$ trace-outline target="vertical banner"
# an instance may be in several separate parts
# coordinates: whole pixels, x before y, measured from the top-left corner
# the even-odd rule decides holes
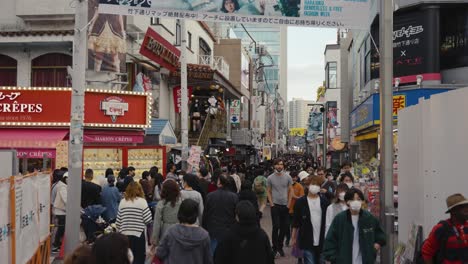
[[[98,8],[99,0],[88,0],[88,16],[89,20],[88,43],[88,69],[98,72],[102,71],[117,72],[126,72],[126,19],[123,15],[105,14],[98,13]]]
[[[0,254],[1,262],[7,264],[11,264],[12,259],[11,258],[11,233],[10,210],[10,180],[1,180],[0,183]]]
[[[16,238],[16,262],[20,264],[27,263],[34,255],[39,245],[39,233],[38,200],[38,193],[35,181],[35,177],[18,177],[15,181],[15,198],[16,206],[15,210],[16,218],[16,228],[15,232]]]
[[[240,110],[241,103],[240,105],[240,100],[231,100],[230,107],[230,118],[231,124],[239,124],[240,122]]]
[[[189,167],[188,171],[195,174],[198,172],[200,162],[201,158],[200,157],[202,153],[202,148],[199,146],[191,146],[190,152],[190,156],[188,160],[187,161],[189,165]]]
[[[41,242],[47,239],[50,233],[50,216],[51,210],[50,206],[51,202],[50,200],[51,186],[50,174],[41,174],[36,177],[36,184],[38,192],[38,196],[39,228],[39,237]]]
[[[181,104],[182,100],[181,95],[181,87],[179,86],[175,86],[173,89],[174,107],[175,113],[180,113],[181,111]],[[192,94],[193,87],[189,86],[188,87],[188,100],[189,102]]]

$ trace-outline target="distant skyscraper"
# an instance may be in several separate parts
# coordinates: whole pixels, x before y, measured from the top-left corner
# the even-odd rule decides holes
[[[309,113],[312,107],[310,104],[314,103],[314,101],[295,98],[293,98],[293,100],[289,102],[289,128],[307,128]]]

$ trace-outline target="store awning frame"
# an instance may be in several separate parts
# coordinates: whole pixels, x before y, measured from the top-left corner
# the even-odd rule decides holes
[[[57,144],[64,139],[69,131],[68,129],[27,129],[16,128],[12,129],[0,129],[0,148],[19,149],[17,148],[38,149],[55,149]]]

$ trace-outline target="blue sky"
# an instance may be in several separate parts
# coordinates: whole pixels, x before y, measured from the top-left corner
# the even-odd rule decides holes
[[[337,35],[336,34],[336,29],[320,28],[292,27],[288,27],[288,102],[293,98],[300,98],[312,100],[316,100],[316,89],[322,84],[325,75],[324,70],[324,52],[326,44],[336,44]]]

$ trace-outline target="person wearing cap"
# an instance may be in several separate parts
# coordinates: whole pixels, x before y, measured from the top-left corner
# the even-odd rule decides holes
[[[445,264],[464,264],[468,263],[468,200],[463,195],[458,193],[450,196],[446,199],[447,209],[446,213],[450,213],[450,218],[446,220],[441,221],[434,227],[422,246],[421,253],[425,264],[434,264],[438,263]]]
[[[301,171],[298,175],[300,184],[301,184],[304,190],[304,192],[305,194],[308,190],[308,186],[305,185],[304,181],[309,177],[309,173],[305,171]]]
[[[108,185],[104,186],[104,187],[101,194],[101,201],[103,206],[107,208],[103,215],[105,220],[108,222],[115,222],[116,217],[117,219],[118,207],[121,199],[121,195],[118,189],[115,185],[115,176],[113,175],[108,175],[107,178]]]

